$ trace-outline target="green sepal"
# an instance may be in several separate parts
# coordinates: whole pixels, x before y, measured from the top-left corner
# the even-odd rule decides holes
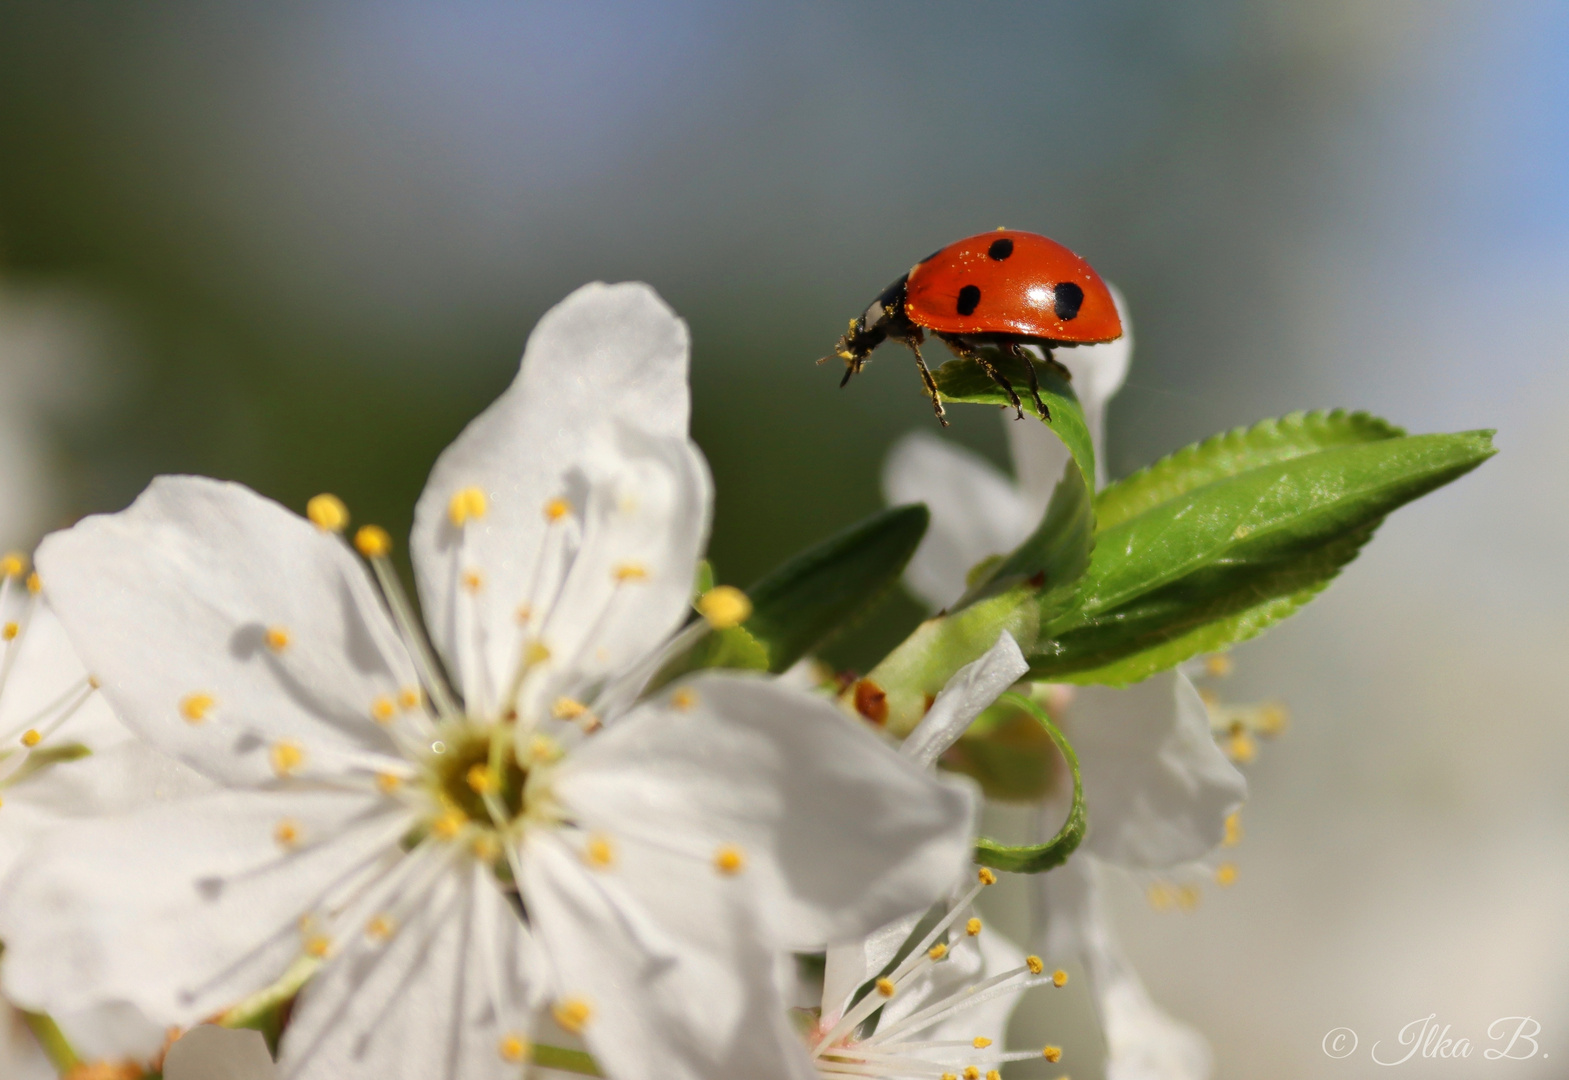
[[[682,676],[701,669],[718,668],[765,671],[769,669],[769,649],[742,625],[719,630],[711,630],[700,638],[689,650],[668,663],[650,683],[651,689],[657,689]]]
[[[78,1068],[81,1064],[80,1058],[63,1032],[52,1018],[46,1014],[23,1011],[20,1016],[55,1070],[63,1076]]]
[[[1043,624],[1036,647],[1028,653],[1032,679],[1121,684],[1132,682],[1203,651],[1225,647],[1290,614],[1325,586],[1357,553],[1387,513],[1467,473],[1494,453],[1490,430],[1452,434],[1378,437],[1287,457],[1190,488],[1100,531],[1076,608]]]
[[[1060,751],[1069,768],[1073,783],[1072,802],[1066,819],[1055,836],[1044,844],[1019,846],[1004,845],[984,837],[976,838],[975,861],[981,865],[1004,871],[1024,873],[1040,873],[1062,865],[1082,841],[1087,827],[1087,819],[1080,768],[1072,746],[1037,703],[1021,695],[1009,692],[1002,695],[998,700],[1028,713],[1042,726]]]
[[[894,585],[925,534],[931,516],[923,504],[898,506],[871,516],[789,559],[746,590],[754,610],[744,625],[747,632],[767,651],[767,669],[779,674],[864,614]]]
[[[603,1076],[591,1055],[584,1051],[534,1042],[531,1047],[530,1061],[535,1067],[559,1070],[589,1076]]]
[[[1037,528],[1018,548],[989,568],[981,570],[963,597],[952,608],[958,611],[979,599],[1026,584],[1038,592],[1042,620],[1049,619],[1069,608],[1078,593],[1078,583],[1089,567],[1095,541],[1096,521],[1091,492],[1082,473],[1070,463],[1066,467]]]
[[[1050,736],[1031,714],[1008,704],[999,702],[985,709],[940,759],[942,768],[971,777],[977,782],[988,800],[1023,803],[1039,802],[1050,794],[1055,786],[1053,764],[1059,754]]]
[[[1056,365],[1031,360],[1040,385],[1040,395],[1051,415],[1046,424],[1063,442],[1078,465],[1088,487],[1093,491],[1095,482],[1095,464],[1093,444],[1080,404],[1063,370]],[[947,402],[1012,406],[1003,390],[974,359],[953,359],[943,364],[933,373],[942,399]],[[987,348],[986,356],[1013,386],[1027,415],[1040,417],[1030,394],[1024,360]]]

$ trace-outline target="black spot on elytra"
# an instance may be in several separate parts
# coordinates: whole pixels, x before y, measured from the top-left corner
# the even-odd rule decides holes
[[[1054,311],[1058,318],[1064,321],[1068,321],[1074,319],[1080,310],[1084,297],[1083,289],[1072,281],[1057,284],[1054,291]]]
[[[1003,238],[992,242],[988,249],[988,255],[992,260],[1001,261],[1010,257],[1014,249],[1014,243],[1011,239]]]
[[[981,292],[977,286],[971,284],[963,286],[958,295],[957,310],[960,315],[967,316],[973,314],[981,298]]]

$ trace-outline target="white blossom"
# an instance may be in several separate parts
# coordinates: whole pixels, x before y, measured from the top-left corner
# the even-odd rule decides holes
[[[61,619],[128,727],[223,786],[211,795],[64,828],[22,866],[0,897],[6,988],[19,1000],[62,1011],[122,998],[164,1023],[190,1025],[285,975],[321,965],[298,1003],[280,1049],[279,1074],[291,1080],[364,1076],[429,1079],[515,1076],[542,1032],[578,1035],[613,1078],[806,1077],[772,979],[773,952],[847,940],[933,901],[968,855],[974,807],[968,791],[931,779],[818,697],[758,675],[706,673],[648,692],[665,659],[707,630],[702,619],[683,630],[712,504],[707,466],[687,435],[686,328],[645,285],[587,286],[548,313],[531,337],[517,382],[440,457],[418,506],[411,552],[434,655],[397,581],[384,531],[362,528],[355,539],[368,571],[340,536],[348,512],[336,499],[313,499],[308,521],[238,485],[187,477],[159,478],[126,512],[92,518],[45,541],[38,559]],[[699,604],[716,626],[745,614],[733,590]]]

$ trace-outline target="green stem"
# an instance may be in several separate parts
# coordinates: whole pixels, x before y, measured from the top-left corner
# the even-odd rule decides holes
[[[532,1049],[532,1061],[537,1066],[591,1076],[603,1076],[591,1055],[583,1051],[536,1043]]]
[[[232,1028],[254,1028],[267,1022],[283,1004],[295,996],[320,966],[320,961],[314,957],[302,956],[295,961],[275,983],[238,1003],[225,1012],[218,1021],[221,1026]]]
[[[1073,799],[1067,818],[1057,834],[1045,844],[1024,846],[1006,846],[984,837],[978,837],[976,844],[975,859],[980,864],[997,869],[1014,872],[1037,873],[1049,870],[1064,863],[1083,839],[1087,824],[1080,770],[1073,747],[1051,721],[1040,705],[1026,697],[1010,692],[1002,695],[998,700],[1014,706],[1035,717],[1043,726],[1066,760],[1073,780]]]
[[[56,1071],[63,1075],[82,1064],[80,1059],[64,1034],[52,1018],[45,1014],[28,1012],[22,1012],[25,1022]]]

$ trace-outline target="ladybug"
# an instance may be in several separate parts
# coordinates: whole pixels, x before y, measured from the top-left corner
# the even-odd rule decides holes
[[[1110,289],[1086,261],[1061,244],[1035,233],[1001,229],[959,240],[927,256],[887,288],[854,320],[836,345],[836,354],[848,365],[841,388],[864,366],[874,348],[887,339],[910,347],[939,422],[947,426],[938,388],[919,350],[927,331],[942,339],[958,357],[972,359],[1005,391],[1020,419],[1024,414],[1014,387],[983,350],[989,347],[1021,361],[1030,381],[1030,394],[1044,419],[1050,415],[1040,396],[1035,367],[1020,346],[1036,345],[1050,364],[1054,347],[1104,343],[1122,337],[1123,328]]]

